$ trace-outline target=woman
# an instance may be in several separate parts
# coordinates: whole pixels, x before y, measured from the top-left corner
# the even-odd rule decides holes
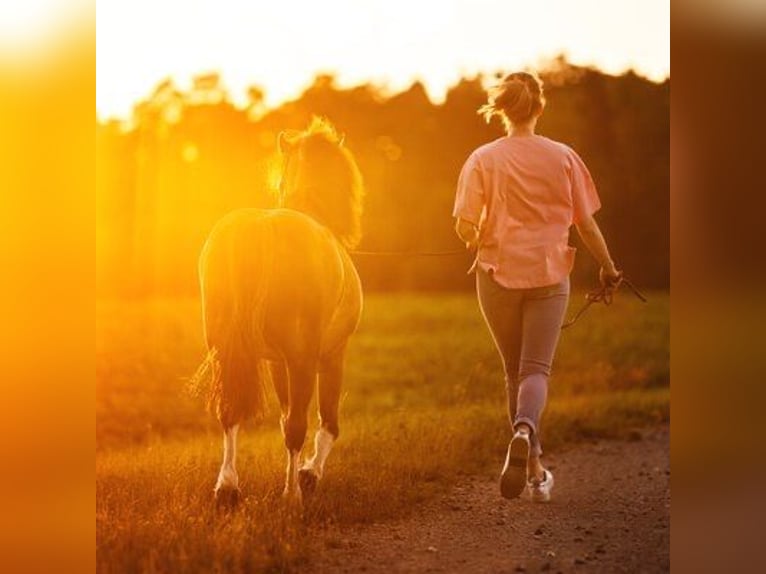
[[[545,106],[541,81],[535,76],[523,72],[509,74],[500,85],[490,90],[488,102],[478,110],[488,122],[496,114],[503,120],[508,135],[476,149],[467,160],[460,174],[453,215],[457,218],[456,231],[469,249],[477,248],[477,292],[482,313],[503,361],[505,374],[509,416],[513,432],[500,482],[502,496],[515,499],[527,488],[533,501],[548,502],[553,484],[553,474],[541,465],[540,418],[546,402],[548,378],[569,296],[569,275],[573,265],[575,248],[568,246],[569,227],[574,223],[584,243],[600,265],[600,280],[608,286],[620,277],[593,214],[600,208],[600,200],[586,165],[571,148],[535,133],[535,125]]]

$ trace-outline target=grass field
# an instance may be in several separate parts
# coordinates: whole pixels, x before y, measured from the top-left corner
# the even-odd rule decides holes
[[[285,458],[274,397],[265,422],[246,425],[240,436],[238,466],[245,503],[234,515],[218,515],[212,505],[212,491],[222,452],[218,425],[189,391],[187,381],[203,355],[198,301],[101,302],[97,309],[97,568],[99,572],[233,572],[292,570],[306,564],[309,545],[323,536],[323,524],[359,524],[407,514],[419,503],[442,492],[466,473],[497,473],[510,435],[504,411],[505,398],[500,364],[472,295],[375,295],[366,299],[363,321],[350,346],[341,412],[341,437],[328,462],[327,472],[302,521],[291,520],[281,505]],[[667,293],[654,292],[647,306],[621,292],[612,307],[594,307],[578,324],[565,332],[559,346],[543,429],[544,447],[550,451],[581,439],[628,436],[635,428],[669,419],[669,299]],[[569,311],[579,308],[583,297],[574,294]],[[331,536],[321,542],[332,546]]]

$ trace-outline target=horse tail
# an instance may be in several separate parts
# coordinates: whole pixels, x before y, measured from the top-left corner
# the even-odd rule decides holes
[[[213,411],[225,429],[252,416],[260,417],[266,408],[265,389],[270,380],[270,372],[265,358],[264,319],[265,308],[273,271],[273,256],[270,225],[262,222],[258,228],[227,235],[222,242],[213,234],[208,241],[200,259],[200,277],[202,288],[203,315],[208,352],[194,379],[208,379],[207,405]]]

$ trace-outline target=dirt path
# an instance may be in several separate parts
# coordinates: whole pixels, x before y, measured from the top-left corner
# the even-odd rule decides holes
[[[340,542],[319,551],[310,570],[320,572],[457,572],[461,573],[544,572],[613,572],[648,573],[669,571],[670,468],[669,457],[669,428],[645,431],[632,442],[601,441],[547,456],[544,461],[553,470],[556,482],[553,501],[546,505],[522,500],[506,501],[500,497],[496,481],[483,477],[468,477],[445,497],[428,505],[406,520],[375,525],[339,533]]]

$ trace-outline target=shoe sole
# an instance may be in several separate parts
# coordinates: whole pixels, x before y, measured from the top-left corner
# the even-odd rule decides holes
[[[517,498],[523,491],[526,485],[526,474],[527,461],[529,453],[529,442],[520,437],[514,436],[509,445],[506,464],[501,475],[500,484],[501,495],[505,498],[510,499]]]

